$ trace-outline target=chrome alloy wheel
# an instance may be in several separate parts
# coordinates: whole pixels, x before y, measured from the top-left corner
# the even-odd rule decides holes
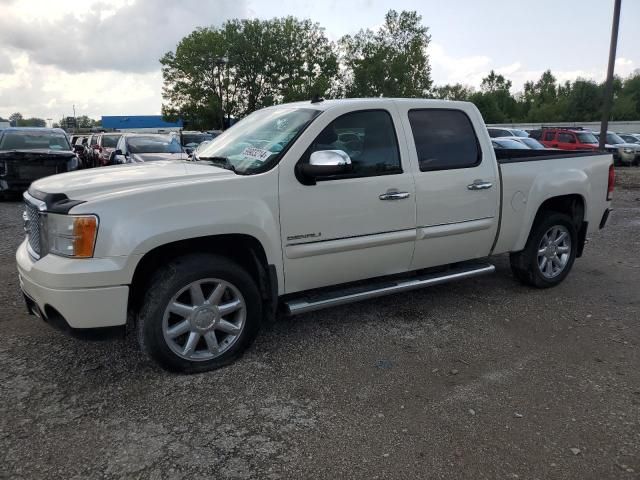
[[[565,268],[569,260],[571,252],[571,237],[567,228],[561,225],[557,225],[550,228],[543,236],[538,247],[537,257],[538,267],[542,275],[546,278],[551,279],[560,275]]]
[[[212,278],[207,278],[190,283],[171,298],[164,312],[162,328],[165,341],[172,351],[181,358],[191,361],[206,361],[220,356],[236,342],[243,330],[246,320],[247,310],[245,301],[239,290],[233,285],[223,280]]]

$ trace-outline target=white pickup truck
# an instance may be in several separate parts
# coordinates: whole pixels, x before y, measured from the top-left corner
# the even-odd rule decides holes
[[[210,370],[234,361],[250,344],[264,321],[274,318],[277,311],[293,314],[494,272],[486,257],[509,252],[515,278],[540,289],[560,284],[582,252],[587,235],[606,224],[615,175],[610,154],[529,150],[499,150],[497,158],[479,111],[471,103],[413,99],[362,99],[304,102],[270,107],[253,113],[215,139],[194,161],[173,161],[117,166],[62,174],[36,181],[25,195],[25,240],[16,252],[20,281],[30,313],[73,334],[135,329],[142,349],[166,369],[187,372]]]

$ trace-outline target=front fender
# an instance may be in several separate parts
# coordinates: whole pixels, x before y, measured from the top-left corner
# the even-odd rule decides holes
[[[228,234],[245,234],[256,238],[263,246],[268,262],[275,265],[280,273],[282,261],[277,193],[277,174],[274,170],[261,175],[236,177],[207,181],[200,181],[187,184],[165,185],[101,198],[95,201],[84,203],[73,209],[71,213],[93,213],[98,215],[100,222],[94,257],[110,257],[127,256],[135,263],[146,253],[158,247],[172,242],[206,236]]]

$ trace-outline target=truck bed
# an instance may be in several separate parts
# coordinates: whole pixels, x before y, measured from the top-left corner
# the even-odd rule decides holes
[[[587,233],[597,230],[607,206],[607,192],[609,167],[613,162],[612,155],[598,152],[547,150],[521,150],[497,149],[495,152],[500,172],[501,194],[500,231],[492,253],[496,254],[522,250],[525,244],[539,206],[548,198],[557,196],[574,195],[581,197],[585,208],[584,221],[588,223]]]

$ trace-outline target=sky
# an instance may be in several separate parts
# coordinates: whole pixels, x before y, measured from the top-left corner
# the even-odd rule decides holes
[[[459,82],[476,87],[492,68],[512,80],[515,94],[527,80],[535,80],[548,68],[562,81],[579,77],[603,81],[608,58],[613,0],[393,0],[277,0],[0,0],[0,117],[8,117],[12,112],[56,120],[73,113],[98,118],[103,115],[160,114],[162,79],[158,59],[197,27],[218,26],[230,18],[269,18],[290,15],[314,20],[324,27],[329,38],[335,40],[364,28],[378,28],[389,9],[418,11],[432,36],[428,51],[435,85]],[[640,67],[640,0],[622,0],[619,40],[615,72],[624,78]]]

